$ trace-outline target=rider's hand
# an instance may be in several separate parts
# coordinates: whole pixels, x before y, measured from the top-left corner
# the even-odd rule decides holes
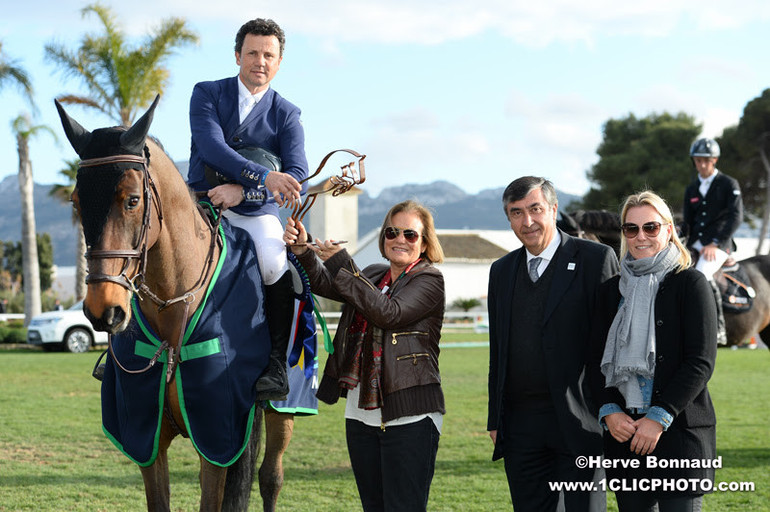
[[[288,174],[273,171],[268,173],[265,179],[265,186],[273,195],[276,202],[279,206],[283,206],[287,202],[289,207],[293,207],[299,203],[301,198],[301,186],[295,178]]]
[[[208,191],[208,196],[214,205],[220,207],[223,211],[239,204],[243,201],[243,187],[238,184],[224,184],[214,187]]]
[[[707,261],[715,261],[718,247],[715,243],[710,243],[702,248],[699,255]]]

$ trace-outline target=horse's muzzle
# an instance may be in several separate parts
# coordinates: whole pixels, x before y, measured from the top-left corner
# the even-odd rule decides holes
[[[94,316],[84,303],[83,310],[85,315],[91,323],[94,329],[98,331],[102,331],[114,334],[123,330],[127,324],[127,314],[121,306],[113,306],[105,309],[100,317]]]

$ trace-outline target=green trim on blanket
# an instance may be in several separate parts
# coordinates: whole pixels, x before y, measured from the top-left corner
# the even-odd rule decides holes
[[[188,415],[184,402],[184,398],[181,373],[177,372],[176,384],[180,405],[187,431],[190,436],[189,438],[199,455],[212,464],[221,467],[228,467],[238,460],[247,446],[249,442],[252,433],[256,404],[250,408],[249,415],[247,422],[247,428],[244,439],[244,442],[240,449],[233,458],[225,463],[219,463],[212,460],[205,456],[191,433],[192,432]]]
[[[158,418],[155,435],[154,436],[152,453],[150,457],[147,461],[138,461],[126,452],[122,444],[114,437],[113,437],[102,423],[102,430],[106,437],[128,458],[141,467],[147,467],[153,464],[157,457],[159,449],[159,441],[163,415],[160,411],[162,411],[164,406],[165,390],[165,379],[167,363],[164,362],[164,368],[159,377],[160,381],[158,399]]]

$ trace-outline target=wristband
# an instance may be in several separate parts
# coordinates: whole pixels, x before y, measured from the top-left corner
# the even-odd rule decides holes
[[[259,185],[263,187],[265,186],[265,182],[267,175],[272,171],[266,171],[262,176],[260,180]]]

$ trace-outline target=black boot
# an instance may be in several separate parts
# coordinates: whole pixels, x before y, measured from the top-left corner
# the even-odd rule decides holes
[[[258,400],[285,400],[289,391],[287,368],[287,352],[294,308],[294,290],[291,272],[287,270],[275,284],[265,286],[266,294],[266,313],[272,345],[269,365],[257,381],[256,386]]]
[[[718,345],[727,345],[726,327],[724,314],[722,304],[722,299],[721,292],[715,280],[709,280],[715,300],[717,309],[717,341]]]

